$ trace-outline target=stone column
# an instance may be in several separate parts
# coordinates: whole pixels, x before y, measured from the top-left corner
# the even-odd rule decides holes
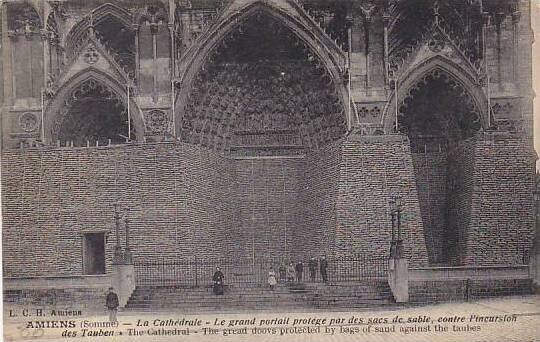
[[[1,26],[2,24],[2,34],[0,38],[2,46],[2,55],[0,56],[2,65],[2,78],[0,82],[3,82],[3,93],[0,97],[2,98],[0,110],[1,117],[0,118],[0,127],[2,135],[0,143],[0,148],[4,148],[8,140],[9,134],[9,117],[7,108],[13,104],[13,88],[11,75],[13,75],[11,53],[12,41],[9,36],[8,29],[7,6],[5,2],[0,7],[0,14],[2,17]]]
[[[47,86],[48,77],[50,70],[49,72],[50,64],[50,55],[49,36],[49,32],[46,32],[48,31],[44,29],[40,32],[41,36],[42,45],[43,57],[43,88],[44,90]]]
[[[517,82],[519,78],[518,77],[518,60],[519,38],[519,23],[521,16],[521,12],[516,10],[512,14],[512,23],[513,37],[512,68],[512,72],[513,82]]]
[[[14,97],[13,90],[12,76],[14,73],[12,67],[12,39],[8,30],[7,5],[6,1],[0,7],[2,18],[2,54],[3,72],[4,92],[3,96],[5,105],[12,105]]]
[[[376,8],[375,5],[361,6],[360,7],[363,16],[364,30],[364,38],[365,42],[364,46],[365,50],[364,52],[365,56],[365,66],[366,76],[365,83],[366,93],[368,93],[371,85],[370,78],[371,74],[370,65],[370,52],[371,48],[370,43],[370,37],[373,14]]]
[[[391,17],[389,13],[385,10],[383,14],[383,20],[384,30],[383,34],[384,60],[384,69],[385,87],[389,87],[389,43],[388,38],[389,32],[389,28]]]
[[[139,40],[139,29],[140,25],[139,24],[135,24],[132,26],[135,33],[134,41],[135,45],[135,69],[134,76],[138,83],[139,81],[140,83],[140,61]]]

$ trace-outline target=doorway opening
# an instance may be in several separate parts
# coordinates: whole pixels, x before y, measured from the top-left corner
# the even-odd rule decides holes
[[[105,238],[104,233],[88,233],[84,234],[83,241],[83,273],[86,275],[90,275],[105,274]]]

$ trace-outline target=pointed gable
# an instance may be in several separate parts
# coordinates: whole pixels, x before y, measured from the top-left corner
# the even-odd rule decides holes
[[[76,57],[73,61],[61,76],[58,83],[61,85],[68,81],[69,79],[83,70],[89,68],[94,68],[104,72],[107,74],[120,81],[127,81],[129,77],[127,74],[112,57],[111,55],[101,43],[96,39],[90,38],[85,46],[80,49]]]
[[[438,56],[444,57],[446,59],[451,61],[471,74],[478,77],[480,73],[480,67],[472,63],[466,54],[444,29],[435,22],[430,31],[426,33],[413,50],[402,60],[402,64],[398,69],[398,78],[407,74],[426,61]]]

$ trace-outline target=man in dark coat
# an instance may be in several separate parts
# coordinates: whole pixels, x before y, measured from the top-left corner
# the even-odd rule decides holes
[[[224,293],[224,287],[223,282],[224,276],[219,267],[216,267],[216,270],[213,276],[213,283],[214,283],[213,287],[213,291],[215,295],[223,295]]]
[[[110,287],[106,297],[106,306],[109,313],[109,321],[112,322],[117,322],[117,318],[116,317],[117,313],[117,309],[119,305],[119,300],[117,294],[113,291],[113,287]]]
[[[279,272],[280,282],[285,283],[287,280],[287,268],[284,263],[282,263],[279,268]]]
[[[313,257],[311,257],[308,263],[308,266],[310,274],[310,278],[311,282],[314,282],[315,280],[317,268],[318,264],[316,259]]]
[[[300,260],[295,266],[297,281],[298,282],[302,282],[303,278],[303,264]]]
[[[323,255],[319,263],[321,276],[324,283],[328,281],[327,274],[328,261],[327,261],[325,256]]]

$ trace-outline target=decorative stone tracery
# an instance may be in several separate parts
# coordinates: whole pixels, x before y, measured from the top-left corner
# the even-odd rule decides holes
[[[47,141],[74,141],[75,145],[84,146],[89,141],[93,143],[97,141],[101,144],[114,143],[124,143],[128,134],[126,95],[122,88],[106,75],[91,69],[76,75],[65,85],[59,89],[56,95],[50,102],[45,114],[45,132]],[[131,132],[132,140],[137,138],[141,139],[144,125],[137,106],[131,100]]]
[[[169,127],[170,120],[168,114],[161,110],[151,110],[146,113],[145,118],[145,122],[147,131],[151,133],[158,134],[162,134],[168,131]]]
[[[123,70],[127,75],[134,75],[135,67],[135,33],[132,27],[133,17],[130,11],[127,10],[110,3],[106,3],[94,9],[76,25],[71,30],[66,39],[66,53],[67,57],[70,62],[74,61],[81,52],[87,45],[90,40],[97,39],[107,51],[107,52]]]
[[[86,48],[86,49],[83,54],[83,57],[86,63],[91,65],[94,64],[99,61],[100,56],[98,52],[94,46],[90,45]]]
[[[421,78],[414,86],[410,88],[399,109],[400,116],[399,125],[399,131],[403,131],[413,136],[425,135],[428,130],[433,135],[445,135],[456,129],[460,135],[452,137],[447,135],[446,139],[464,139],[470,137],[481,128],[480,112],[474,100],[460,83],[441,69],[435,68]],[[430,94],[420,100],[418,96],[423,94]]]
[[[342,136],[346,130],[345,113],[331,77],[318,59],[291,31],[278,21],[265,13],[256,13],[244,21],[239,27],[222,41],[209,58],[206,66],[199,72],[188,102],[182,123],[182,138],[190,142],[221,148],[244,144],[246,134],[250,135],[267,136],[263,139],[249,140],[258,145],[284,145],[282,132],[287,131],[288,135],[292,134],[288,144],[309,147],[315,147],[336,139]]]
[[[334,39],[339,46],[346,51],[349,51],[348,32],[350,10],[345,2],[333,1],[324,2],[317,4],[306,1],[302,2],[302,6],[306,11],[324,30],[332,39]]]
[[[469,4],[462,0],[452,1],[445,1],[428,0],[416,3],[404,2],[397,2],[391,6],[389,28],[389,77],[395,77],[404,72],[413,56],[425,45],[434,53],[441,53],[449,44],[456,53],[456,59],[459,63],[464,62],[476,73],[481,74],[483,65],[483,50],[482,35],[483,23],[481,10],[478,4]]]
[[[37,117],[34,113],[29,112],[25,112],[19,116],[19,125],[23,131],[28,132],[34,132],[38,128],[39,122],[39,121]]]
[[[9,4],[8,9],[8,29],[12,35],[24,35],[28,38],[33,35],[39,35],[43,26],[39,15],[33,7],[26,3],[22,2],[18,3]]]

